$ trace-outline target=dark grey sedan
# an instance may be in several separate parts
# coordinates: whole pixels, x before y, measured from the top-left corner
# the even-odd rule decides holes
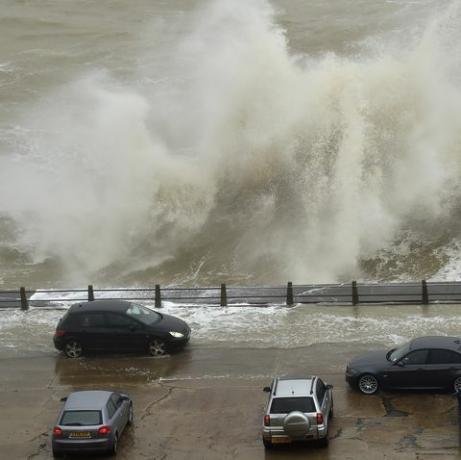
[[[358,388],[363,394],[374,394],[380,389],[435,389],[461,392],[461,339],[456,337],[433,336],[417,338],[400,347],[389,350],[374,351],[353,359],[348,364],[346,370],[346,381],[353,387]]]
[[[58,457],[65,453],[88,451],[99,451],[116,454],[119,439],[125,428],[133,422],[133,405],[131,400],[127,395],[119,393],[106,391],[78,391],[70,394],[65,400],[65,404],[59,415],[51,436],[53,456]]]

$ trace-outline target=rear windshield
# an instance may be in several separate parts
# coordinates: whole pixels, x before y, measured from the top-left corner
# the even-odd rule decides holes
[[[288,397],[284,398],[277,398],[273,399],[270,411],[271,414],[282,414],[289,413],[293,411],[298,411],[306,413],[316,412],[315,404],[313,398],[309,397]]]
[[[65,426],[77,426],[98,425],[102,424],[101,411],[97,411],[91,410],[85,411],[65,411],[61,419],[60,425]]]
[[[161,320],[161,316],[160,314],[141,305],[137,304],[131,304],[126,311],[126,314],[133,318],[134,318],[147,325],[151,325]]]

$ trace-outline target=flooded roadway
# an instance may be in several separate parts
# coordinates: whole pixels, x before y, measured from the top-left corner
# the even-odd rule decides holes
[[[64,311],[42,310],[0,312],[0,411],[0,443],[12,459],[51,459],[48,432],[52,427],[61,404],[59,399],[74,390],[101,388],[125,390],[135,401],[135,426],[122,436],[118,457],[122,459],[285,459],[309,457],[315,459],[461,459],[456,401],[452,395],[441,393],[382,393],[376,396],[365,397],[350,389],[344,381],[344,365],[349,358],[371,348],[388,347],[417,335],[440,334],[459,335],[461,319],[459,306],[329,307],[314,306],[254,308],[187,308],[170,305],[164,310],[183,318],[191,324],[193,331],[191,344],[179,354],[157,359],[141,356],[90,356],[77,360],[66,359],[53,349],[51,338],[57,320]],[[330,446],[325,450],[317,446],[288,447],[265,453],[260,438],[260,427],[266,396],[261,390],[276,375],[301,375],[318,374],[334,386],[335,414],[330,433]]]

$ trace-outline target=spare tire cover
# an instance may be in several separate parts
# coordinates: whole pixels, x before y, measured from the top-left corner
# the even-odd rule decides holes
[[[286,434],[292,438],[304,438],[308,434],[309,430],[310,423],[308,417],[299,411],[293,411],[288,414],[285,418],[283,423],[284,429]]]

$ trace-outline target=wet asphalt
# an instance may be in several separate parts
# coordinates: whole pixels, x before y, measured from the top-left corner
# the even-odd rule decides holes
[[[260,348],[229,348],[225,346],[197,346],[193,343],[176,355],[159,358],[131,355],[91,355],[74,361],[56,353],[0,357],[0,431],[1,459],[50,459],[51,455],[49,434],[61,405],[60,398],[72,391],[86,389],[114,389],[130,393],[135,405],[135,424],[122,435],[117,459],[297,459],[301,458],[324,459],[461,459],[457,402],[452,394],[428,392],[401,392],[364,396],[351,389],[344,380],[344,366],[349,358],[366,350],[369,346],[348,343],[340,344],[321,344],[290,349],[272,347]],[[272,451],[264,451],[261,440],[261,425],[266,396],[262,389],[276,375],[319,375],[334,386],[335,416],[330,428],[330,445],[326,449],[315,444],[283,446]]]

